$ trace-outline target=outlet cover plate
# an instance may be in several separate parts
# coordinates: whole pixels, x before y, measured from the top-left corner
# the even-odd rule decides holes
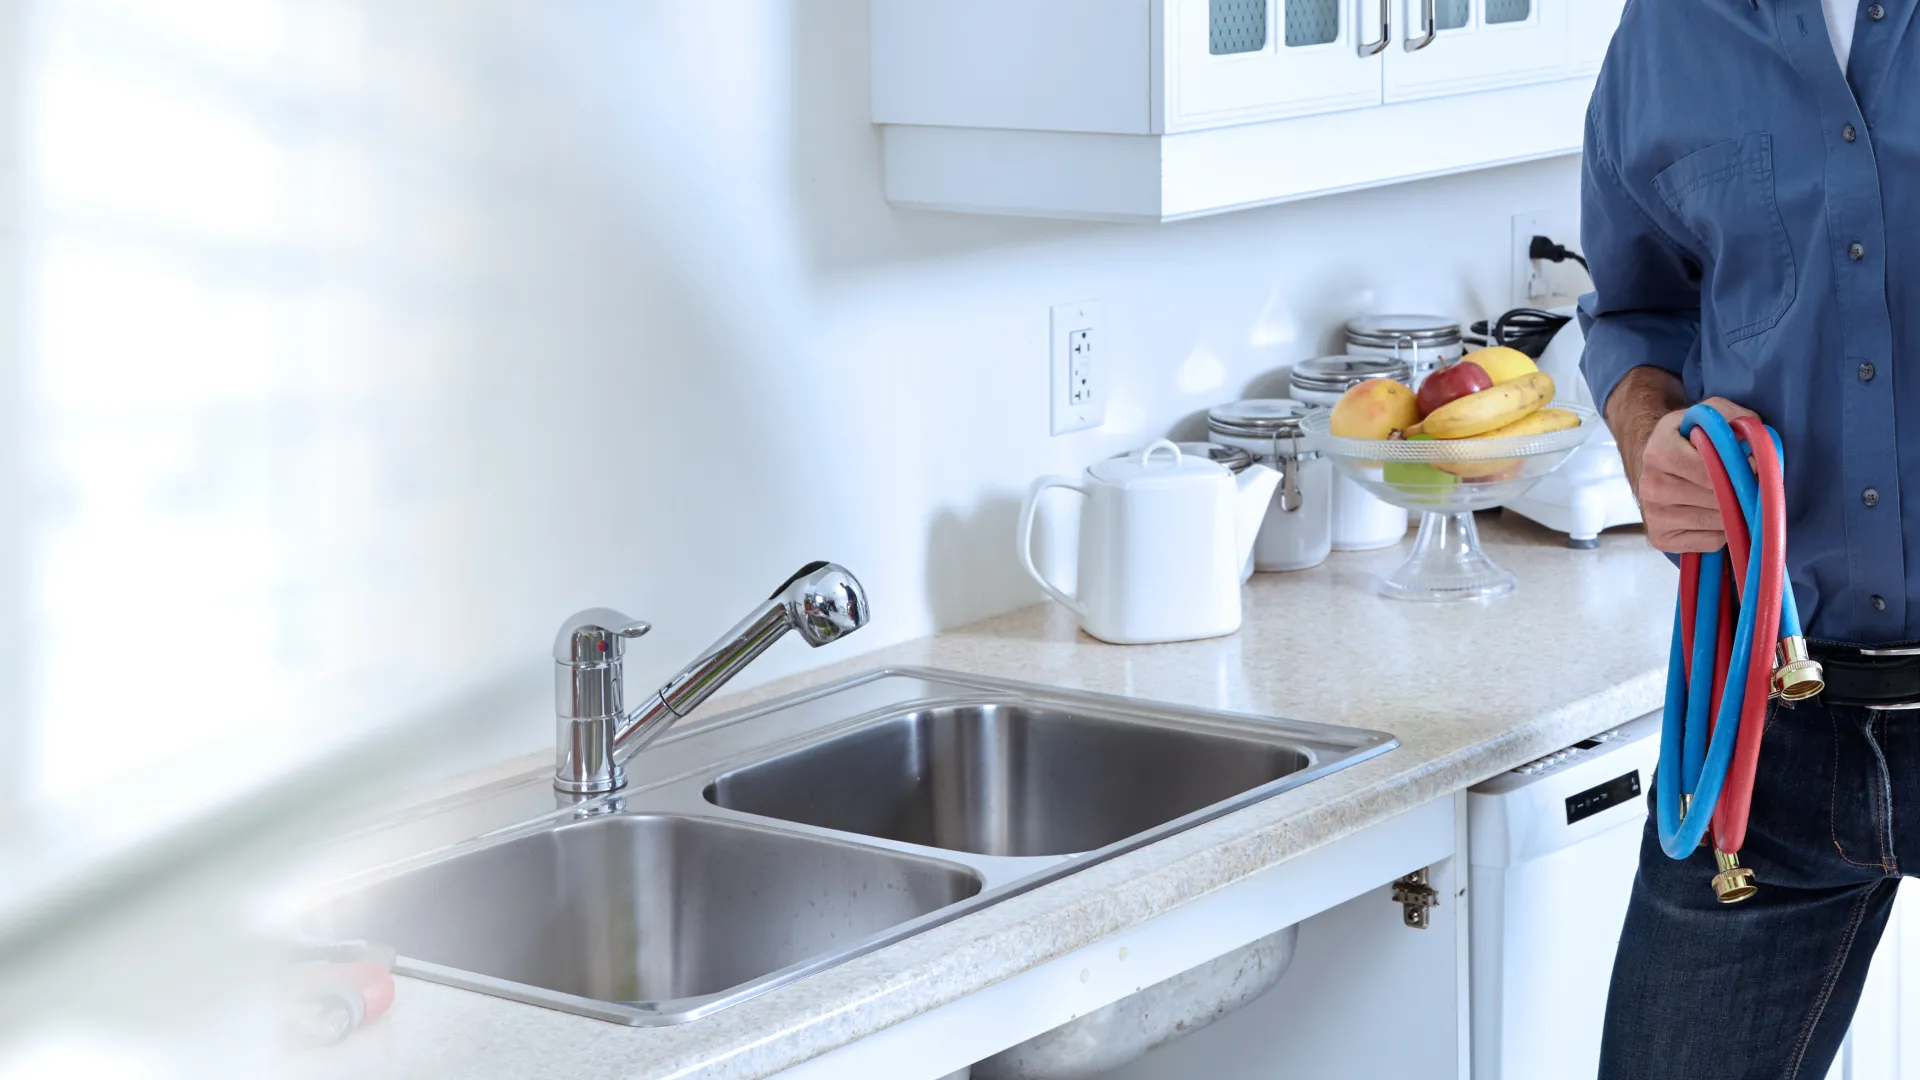
[[[1050,325],[1050,371],[1051,431],[1055,436],[1101,426],[1105,417],[1107,345],[1101,325],[1101,309],[1098,301],[1082,301],[1052,306]]]

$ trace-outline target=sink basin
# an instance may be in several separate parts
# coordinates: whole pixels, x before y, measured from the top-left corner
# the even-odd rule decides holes
[[[984,701],[919,709],[724,775],[708,787],[707,798],[720,807],[791,822],[931,847],[991,856],[1051,856],[1095,850],[1301,770],[1314,763],[1309,751],[1275,740],[1074,710]]]
[[[540,991],[672,1014],[713,996],[835,950],[972,896],[982,887],[973,872],[933,860],[748,825],[667,814],[615,814],[507,840],[410,871],[336,899],[316,914],[320,933],[390,943],[410,966],[431,965],[435,976],[498,993],[511,983],[525,989],[505,996],[551,1004]],[[450,971],[480,975],[485,983],[443,977]]]
[[[1395,740],[1377,732],[1171,706],[922,669],[890,669],[852,678],[665,735],[627,763],[628,788],[601,796],[556,798],[545,775],[482,797],[392,825],[446,841],[491,827],[494,831],[334,886],[304,907],[303,932],[330,938],[363,939],[392,946],[403,974],[624,1024],[663,1025],[693,1020],[1387,751]],[[1249,990],[1237,957],[1221,972],[1160,987],[1153,1023],[1227,1009]],[[377,832],[364,839],[376,852],[393,850]],[[1128,1021],[1151,1041],[1172,1036]],[[1058,1062],[1057,1048],[1021,1058]]]

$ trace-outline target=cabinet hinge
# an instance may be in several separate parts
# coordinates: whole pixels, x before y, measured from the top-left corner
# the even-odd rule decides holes
[[[1403,920],[1406,926],[1417,929],[1427,929],[1430,925],[1428,910],[1439,903],[1438,893],[1429,883],[1429,868],[1422,868],[1394,881],[1391,900],[1403,907]]]

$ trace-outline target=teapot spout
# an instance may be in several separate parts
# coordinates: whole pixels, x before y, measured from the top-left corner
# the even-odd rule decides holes
[[[1243,565],[1251,555],[1257,536],[1271,505],[1274,492],[1281,482],[1281,472],[1260,464],[1254,464],[1243,470],[1234,477],[1238,492],[1236,508],[1236,535],[1239,557]]]

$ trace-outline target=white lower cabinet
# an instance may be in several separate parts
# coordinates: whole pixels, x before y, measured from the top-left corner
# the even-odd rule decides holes
[[[1435,800],[1201,896],[1149,921],[1121,931],[781,1073],[784,1080],[936,1080],[1286,927],[1300,924],[1296,958],[1274,989],[1242,1010],[1104,1075],[1125,1080],[1166,1077],[1232,1080],[1282,1076],[1368,1078],[1465,1077],[1468,1063],[1466,989],[1467,899],[1455,867],[1465,843],[1463,794]],[[1395,878],[1428,867],[1439,904],[1429,910],[1430,929],[1410,929],[1389,892]],[[1380,1039],[1382,1017],[1391,1017],[1395,1039]],[[1043,902],[1046,888],[1007,903]],[[1123,868],[1125,856],[1091,872]]]
[[[1915,888],[1910,882],[1903,882],[1890,920],[1873,960],[1845,1047],[1829,1075],[1829,1080],[1920,1080],[1920,913]]]
[[[1285,976],[1261,999],[1190,1037],[1163,1046],[1132,1065],[1103,1074],[1100,1080],[1273,1080],[1284,1077],[1359,1080],[1461,1080],[1468,1075],[1463,1026],[1465,941],[1462,897],[1432,909],[1430,929],[1413,931],[1402,924],[1401,910],[1383,886],[1303,922],[1296,956]],[[1436,885],[1444,889],[1456,880],[1451,858],[1431,870]]]

